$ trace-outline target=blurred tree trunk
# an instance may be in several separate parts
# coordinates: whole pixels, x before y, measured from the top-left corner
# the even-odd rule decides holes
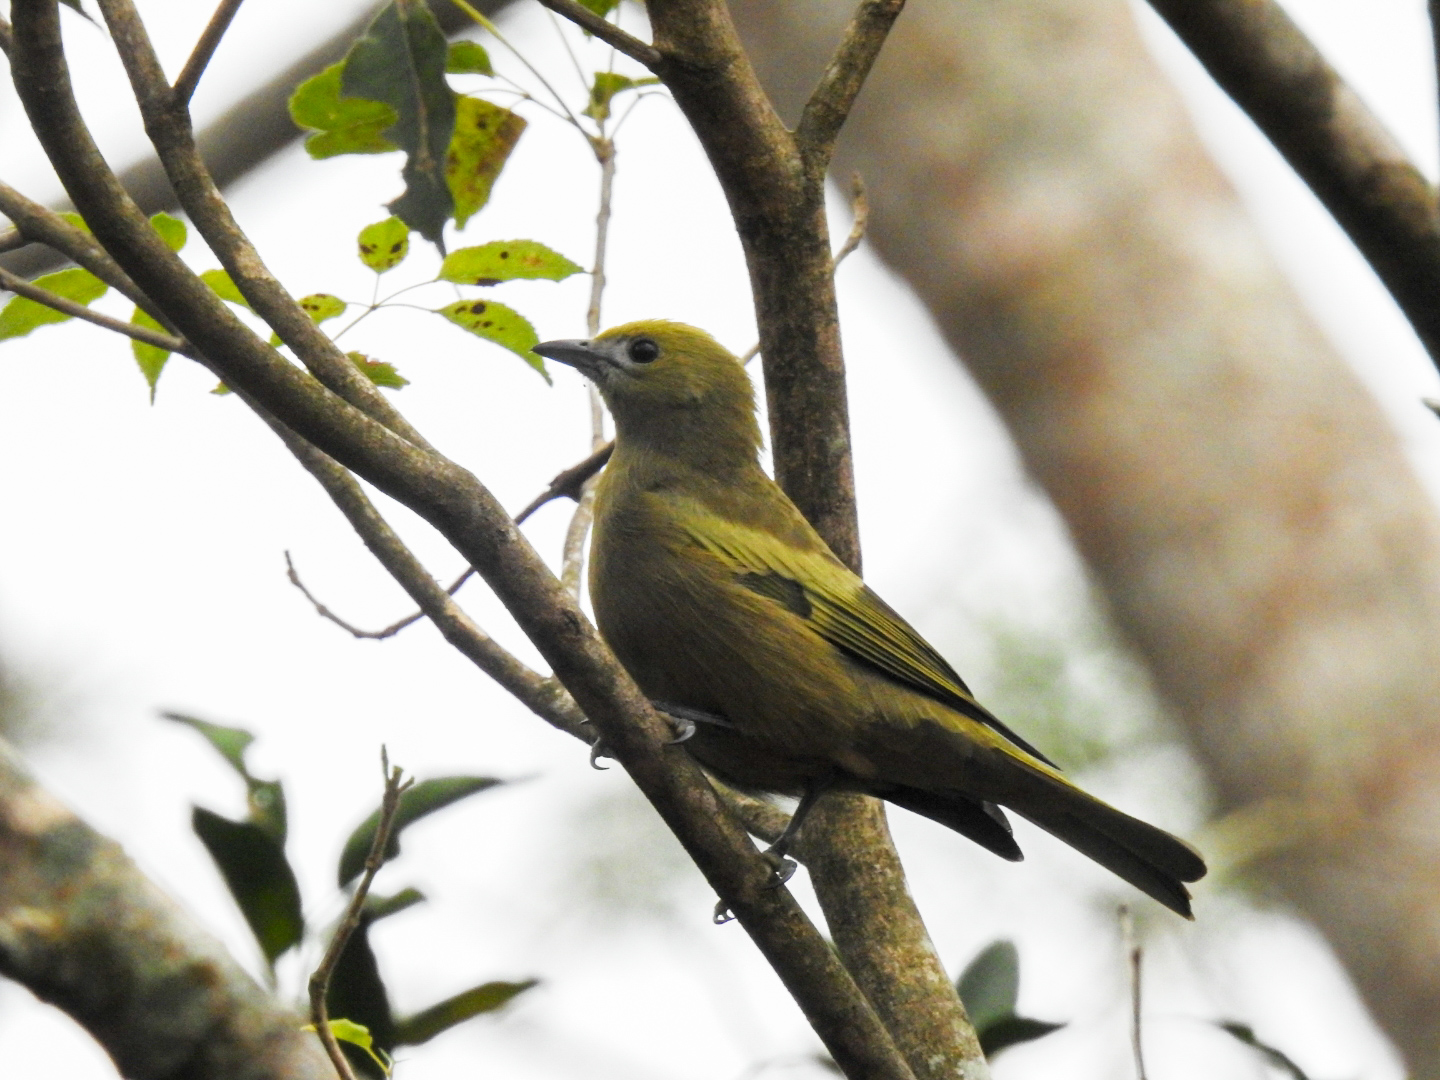
[[[1255,833],[1281,834],[1261,873],[1326,934],[1416,1077],[1440,1077],[1440,561],[1438,521],[1379,409],[1320,335],[1262,247],[1232,191],[1200,147],[1177,97],[1146,52],[1123,0],[1031,0],[1024,4],[912,0],[881,56],[841,142],[836,173],[859,169],[870,187],[874,247],[915,289],[1006,420],[1030,470],[1053,498],[1126,631],[1175,709],[1226,810],[1244,807]],[[823,67],[851,0],[732,0],[737,20],[761,74],[788,118]]]

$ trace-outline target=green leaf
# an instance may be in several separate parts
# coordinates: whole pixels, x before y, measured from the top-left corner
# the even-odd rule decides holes
[[[377,273],[384,273],[399,264],[408,254],[409,227],[397,217],[391,216],[383,221],[369,225],[360,231],[357,240],[360,261]]]
[[[264,829],[280,844],[284,844],[287,833],[287,814],[283,786],[277,781],[260,780],[250,773],[245,761],[245,754],[255,737],[247,730],[215,724],[186,714],[163,712],[161,717],[190,727],[200,733],[226,760],[246,784],[249,820]]]
[[[270,965],[284,952],[300,943],[304,929],[298,885],[280,843],[264,828],[252,822],[235,822],[197,806],[192,814],[192,826],[215,862]]]
[[[541,358],[529,351],[539,341],[538,336],[529,321],[509,307],[489,300],[470,299],[458,301],[438,310],[439,314],[473,334],[507,348],[518,355],[545,377],[547,382],[551,381]]]
[[[357,351],[353,351],[346,354],[360,371],[377,386],[398,390],[409,384],[409,380],[399,374],[394,365],[377,360]]]
[[[537,985],[538,980],[531,979],[521,982],[489,982],[458,994],[412,1016],[398,1021],[396,1025],[396,1045],[418,1045],[459,1024],[476,1016],[499,1009],[520,994]]]
[[[512,111],[474,97],[460,96],[456,103],[457,113],[454,134],[446,157],[446,178],[454,203],[454,215],[457,228],[463,228],[470,217],[487,204],[494,183],[527,125],[524,119]]]
[[[1216,1021],[1216,1026],[1225,1031],[1237,1040],[1254,1049],[1272,1066],[1286,1073],[1294,1080],[1309,1080],[1307,1074],[1287,1055],[1278,1049],[1259,1040],[1249,1025],[1235,1021]]]
[[[612,99],[619,93],[645,86],[659,84],[660,80],[654,76],[637,79],[611,72],[596,72],[590,92],[590,100],[583,114],[601,123],[610,117]]]
[[[603,18],[619,4],[619,0],[579,0],[582,6],[588,9],[597,15]]]
[[[161,211],[150,218],[151,223],[168,247],[177,252],[185,246],[188,238],[188,230],[183,222],[169,214]]]
[[[426,900],[425,895],[415,888],[407,888],[392,896],[386,897],[373,894],[367,895],[363,908],[364,913],[372,923],[401,912]]]
[[[250,309],[250,305],[233,281],[227,271],[216,268],[204,271],[200,275],[201,279],[212,289],[220,299]]]
[[[243,729],[215,724],[190,715],[168,711],[161,714],[163,718],[191,727],[205,738],[242,778],[249,780],[250,776],[245,761],[245,752],[254,740],[254,735]]]
[[[1019,953],[1013,942],[1006,940],[997,940],[984,948],[967,966],[957,981],[957,990],[974,1027],[978,1030],[996,1020],[1013,1014],[1018,997],[1019,977]]]
[[[305,139],[305,149],[313,159],[319,160],[346,153],[373,154],[398,150],[397,146],[384,136],[384,132],[396,122],[396,110],[382,102],[342,96],[342,77],[344,65],[343,60],[301,83],[288,101],[290,116],[298,127],[315,131]]]
[[[335,1039],[340,1042],[356,1046],[365,1052],[383,1077],[388,1077],[392,1074],[393,1062],[383,1050],[377,1052],[370,1031],[362,1024],[344,1018],[328,1020],[327,1026]],[[311,1032],[316,1030],[314,1024],[306,1024],[301,1030]],[[362,1064],[362,1070],[368,1072]]]
[[[25,297],[14,296],[0,312],[0,340],[25,336],[39,326],[66,321],[73,317]],[[36,278],[33,284],[64,298],[87,306],[106,292],[109,287],[89,271],[81,268],[71,268]]]
[[[343,314],[348,306],[346,302],[331,294],[317,293],[308,295],[299,299],[298,303],[301,308],[309,314],[313,321],[318,324]]]
[[[60,213],[59,216],[62,220],[86,233],[88,235],[93,235],[92,231],[81,215],[74,211]]]
[[[386,103],[394,109],[398,119],[385,135],[408,154],[402,173],[407,190],[389,205],[390,211],[443,250],[443,227],[455,205],[446,181],[447,153],[456,124],[456,96],[444,78],[449,44],[425,0],[392,0],[373,20],[363,36],[352,45],[345,62],[341,85],[344,94]]]
[[[155,345],[131,338],[132,353],[150,389],[150,401],[154,403],[158,380],[171,355],[170,351]],[[146,312],[137,306],[133,311],[130,321],[131,325],[157,331],[165,332],[165,328]]]
[[[542,279],[559,281],[583,270],[580,266],[541,243],[528,240],[496,241],[451,252],[444,260],[438,276],[442,279],[462,284],[493,285],[504,281],[520,279]]]
[[[446,70],[447,74],[477,74],[493,76],[494,72],[487,51],[478,43],[467,41],[451,43],[447,51]]]
[[[416,784],[401,794],[389,846],[385,854],[385,861],[392,859],[400,853],[399,839],[403,830],[416,821],[456,802],[505,782],[498,779],[472,776],[455,776],[427,780]],[[361,874],[379,823],[380,812],[377,808],[351,835],[344,846],[338,869],[338,883],[342,888]]]

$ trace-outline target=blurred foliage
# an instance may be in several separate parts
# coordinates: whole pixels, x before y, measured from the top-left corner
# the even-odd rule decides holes
[[[1236,1021],[1217,1021],[1216,1026],[1237,1040],[1255,1050],[1268,1065],[1295,1080],[1310,1080],[1306,1073],[1288,1056],[1276,1048],[1259,1040],[1250,1026]]]
[[[287,827],[282,783],[255,778],[249,771],[245,756],[255,737],[248,731],[177,713],[164,713],[164,717],[197,730],[243,780],[248,788],[249,816],[238,822],[197,806],[192,823],[255,936],[273,974],[275,959],[302,943],[307,932],[296,877],[284,852]],[[356,1070],[366,1076],[385,1076],[395,1047],[424,1042],[473,1017],[497,1010],[538,982],[533,979],[515,982],[489,980],[407,1017],[396,1017],[368,934],[374,924],[424,902],[425,896],[412,887],[390,896],[367,895],[358,926],[338,958],[326,998],[333,1029]],[[405,828],[446,807],[504,782],[490,777],[456,776],[424,780],[403,792],[385,862],[400,854],[399,836]],[[341,889],[352,884],[362,871],[381,816],[378,807],[348,836],[336,872]]]
[[[1016,1011],[1019,989],[1019,953],[1013,941],[997,940],[984,948],[966,967],[957,980],[956,988],[978,1037],[982,1051],[991,1060],[1006,1048],[1038,1039],[1066,1026],[1019,1016]]]

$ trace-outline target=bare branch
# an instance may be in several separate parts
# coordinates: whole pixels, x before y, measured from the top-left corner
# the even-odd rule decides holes
[[[52,211],[28,198],[0,180],[0,211],[10,218],[24,241],[45,244],[91,272],[122,293],[163,324],[167,322],[158,305],[154,305],[93,237]]]
[[[584,484],[604,467],[613,452],[614,444],[610,442],[601,447],[579,463],[564,470],[555,476],[548,487],[519,513],[514,520],[517,525],[521,524],[547,503],[563,497],[578,501],[583,492]]]
[[[1143,1050],[1142,1027],[1142,981],[1143,949],[1137,938],[1133,915],[1128,905],[1120,905],[1119,912],[1122,941],[1129,979],[1130,999],[1130,1039],[1137,1080],[1148,1080]]]
[[[384,788],[378,824],[364,864],[364,871],[320,963],[310,977],[308,985],[312,1024],[341,1080],[356,1080],[353,1071],[330,1028],[326,998],[333,973],[348,942],[360,924],[363,907],[376,874],[383,864],[395,822],[401,794],[413,784],[413,778],[402,780],[403,774],[399,767],[390,768],[387,751],[382,747],[381,753]]]
[[[276,1003],[179,906],[142,875],[118,844],[94,831],[36,783],[7,744],[0,742],[0,947],[0,973],[24,985],[39,998],[66,1011],[99,1041],[124,1076],[137,1080],[174,1080],[178,1062],[193,1080],[330,1080],[329,1064],[300,1029],[300,1018]]]
[[[129,323],[104,314],[21,279],[0,268],[0,288],[20,295],[52,309],[83,320],[141,342],[197,359],[198,355],[189,343],[172,335]]]
[[[287,568],[287,578],[314,606],[318,615],[345,630],[358,640],[385,640],[425,617],[425,611],[417,611],[377,631],[363,630],[344,620],[316,598],[300,578],[289,551],[284,552]],[[474,574],[474,568],[468,568],[444,591],[451,596]]]
[[[641,41],[573,0],[539,0],[543,5],[574,23],[654,72],[663,59],[659,50]]]
[[[173,92],[176,103],[183,107],[187,107],[202,75],[241,4],[244,0],[222,0],[202,34],[173,86]]]
[[[23,247],[33,242],[17,229],[12,227],[0,234],[0,253],[6,253]]]
[[[0,16],[0,52],[3,52],[7,57],[11,54],[13,45],[13,32],[9,22]]]
[[[1436,192],[1380,122],[1274,0],[1150,0],[1153,6],[1217,81],[1260,128],[1325,205],[1386,284],[1435,362],[1440,365],[1440,208]]]
[[[905,0],[862,0],[832,58],[805,107],[795,132],[796,143],[811,166],[823,172],[827,166],[837,137],[894,23],[904,6]]]

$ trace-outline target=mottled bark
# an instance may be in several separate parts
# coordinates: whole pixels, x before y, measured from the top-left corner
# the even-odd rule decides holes
[[[169,899],[145,878],[115,842],[95,832],[34,781],[8,747],[0,741],[0,973],[28,987],[38,998],[60,1007],[90,1032],[129,1080],[332,1080],[333,1073],[315,1037],[302,1031],[303,1019],[277,1003]]]
[[[836,156],[840,170],[860,169],[870,187],[874,247],[911,284],[1004,416],[1029,468],[1053,498],[1113,608],[1179,715],[1224,807],[1252,807],[1251,820],[1278,834],[1280,849],[1260,866],[1264,877],[1324,931],[1417,1078],[1440,1075],[1440,599],[1440,526],[1379,409],[1319,334],[1259,243],[1229,186],[1202,152],[1179,102],[1145,51],[1120,0],[1039,0],[1019,6],[915,0],[873,73]],[[762,76],[790,110],[821,65],[848,5],[827,0],[735,0],[736,17]]]

